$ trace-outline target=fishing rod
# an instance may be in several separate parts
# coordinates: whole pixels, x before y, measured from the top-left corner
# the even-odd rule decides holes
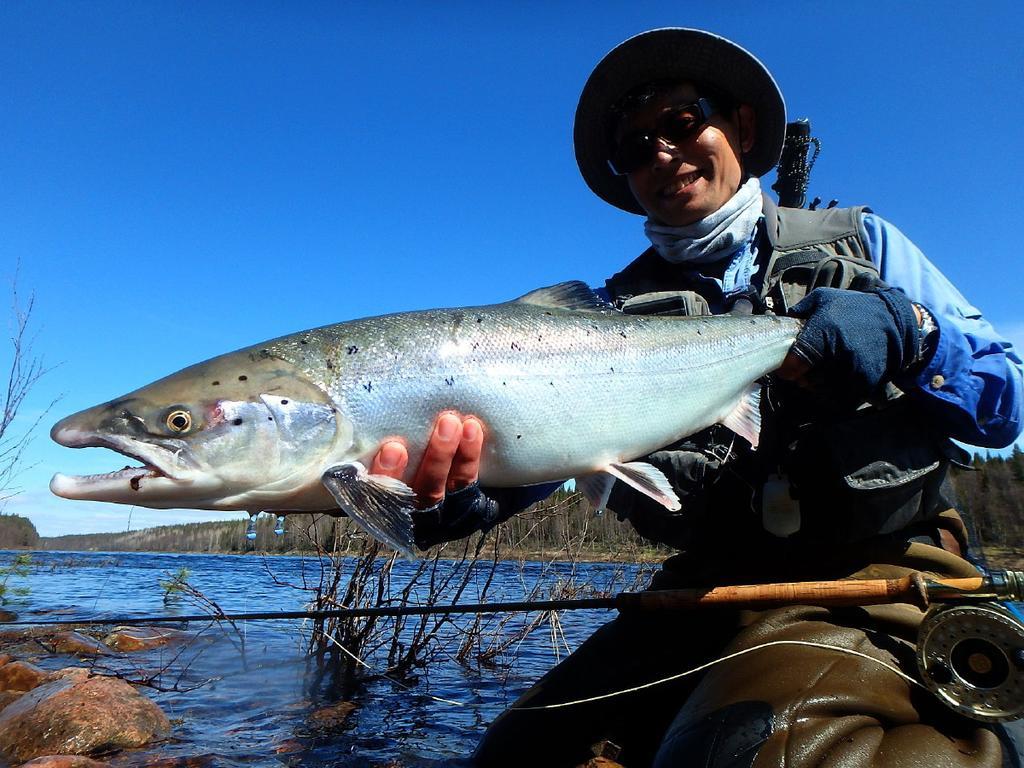
[[[100,625],[180,623],[215,620],[238,621],[383,617],[426,615],[501,613],[512,612],[545,612],[567,610],[687,610],[715,605],[754,609],[764,609],[798,604],[837,607],[872,605],[894,602],[907,602],[926,610],[932,602],[967,601],[1024,601],[1024,571],[991,571],[987,575],[966,578],[938,579],[917,572],[895,579],[816,581],[624,592],[608,597],[453,604],[408,605],[268,612],[222,613],[168,616],[125,616],[109,618],[0,622],[0,625]]]
[[[245,621],[301,619],[328,619],[575,610],[617,610],[621,613],[656,610],[690,610],[716,605],[759,610],[794,605],[846,607],[906,602],[927,611],[918,632],[916,659],[921,682],[947,706],[964,715],[984,722],[1017,719],[1024,716],[1024,615],[1009,603],[1024,601],[1024,571],[994,571],[976,577],[940,579],[917,572],[895,579],[819,581],[627,592],[608,597],[480,603],[361,607],[320,610],[104,618],[73,620],[0,622],[0,626],[37,625],[98,625],[183,623],[195,621]]]

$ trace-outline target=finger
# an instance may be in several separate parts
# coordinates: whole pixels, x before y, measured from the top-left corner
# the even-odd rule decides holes
[[[454,457],[447,480],[447,491],[453,491],[467,486],[478,480],[483,441],[483,431],[481,423],[474,417],[468,417],[463,421],[461,439]]]
[[[444,498],[447,480],[460,441],[462,430],[462,421],[459,415],[448,412],[438,417],[422,459],[417,470],[413,486],[422,505],[428,506],[438,503]]]
[[[372,462],[370,470],[371,474],[385,475],[400,480],[408,465],[408,452],[405,445],[397,441],[389,441],[382,444]]]

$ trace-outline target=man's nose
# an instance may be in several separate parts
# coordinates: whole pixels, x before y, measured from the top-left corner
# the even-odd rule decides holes
[[[679,151],[674,145],[659,137],[654,141],[656,142],[654,147],[655,151],[652,163],[654,167],[660,167],[670,165],[678,159]]]

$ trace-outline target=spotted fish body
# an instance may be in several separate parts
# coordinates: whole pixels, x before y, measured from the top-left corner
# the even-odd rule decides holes
[[[160,507],[300,511],[338,506],[380,538],[407,551],[411,544],[411,492],[403,484],[365,473],[382,439],[405,438],[415,468],[438,412],[450,409],[477,416],[486,427],[480,482],[492,486],[519,486],[571,478],[617,477],[675,509],[679,505],[666,481],[653,467],[631,461],[711,424],[723,422],[756,441],[756,414],[747,398],[755,381],[780,365],[801,326],[797,320],[767,316],[666,317],[625,315],[607,308],[581,284],[570,283],[539,291],[505,304],[401,313],[346,322],[288,336],[201,363],[119,399],[64,419],[51,431],[55,440],[70,446],[103,445],[143,460],[145,467],[90,479],[56,475],[50,486],[59,495]],[[179,414],[188,413],[189,429],[170,435],[186,419]]]

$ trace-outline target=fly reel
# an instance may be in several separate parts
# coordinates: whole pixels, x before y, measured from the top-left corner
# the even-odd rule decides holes
[[[919,629],[917,648],[917,663],[922,683],[944,703],[959,713],[976,720],[987,722],[1012,720],[1024,717],[1024,622],[1017,613],[997,603],[986,602],[973,604],[935,604],[927,613]]]

